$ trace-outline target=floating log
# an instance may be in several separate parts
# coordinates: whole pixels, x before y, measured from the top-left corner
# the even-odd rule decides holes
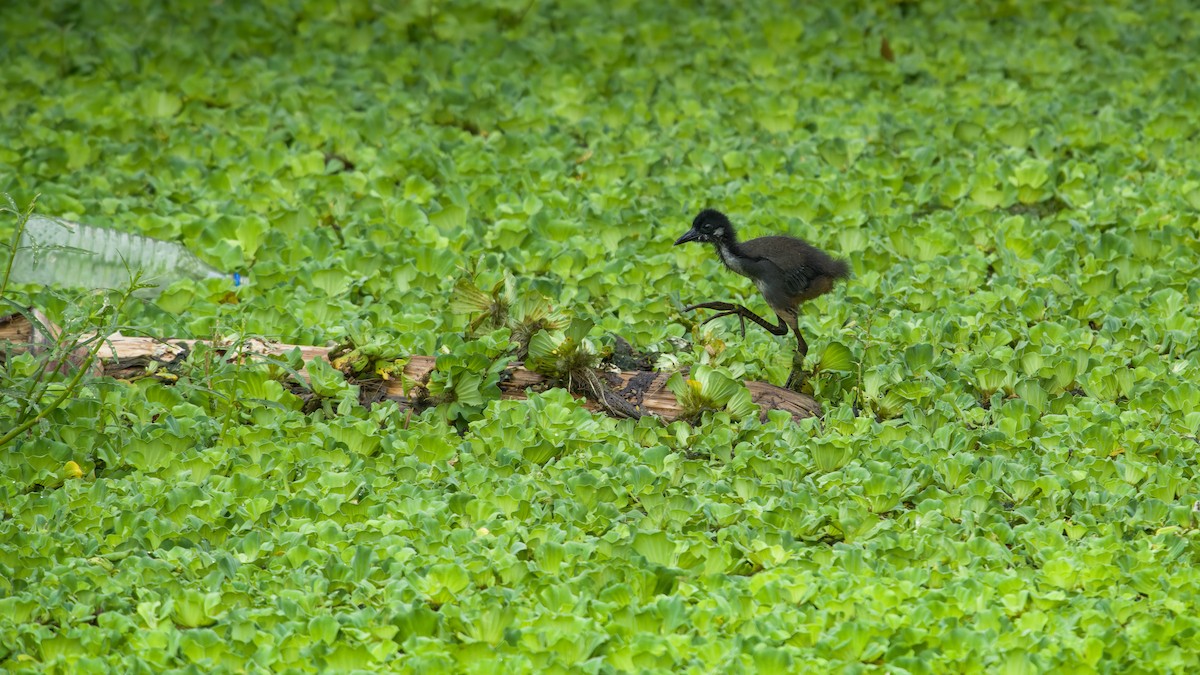
[[[168,368],[198,344],[206,344],[227,354],[236,350],[236,356],[247,358],[260,356],[280,358],[298,348],[305,363],[318,358],[327,360],[331,348],[277,343],[251,338],[232,343],[185,339],[164,339],[128,336],[118,333],[105,337],[94,368],[96,373],[124,380],[145,375],[151,367]],[[600,371],[596,372],[613,393],[623,398],[643,413],[655,415],[669,421],[677,419],[682,413],[674,396],[666,386],[670,373],[635,371]],[[745,381],[752,399],[763,411],[784,410],[797,420],[821,415],[821,406],[810,396],[760,381]],[[55,342],[59,330],[41,315],[31,312],[32,316],[45,328],[39,328],[23,315],[0,316],[0,345],[6,341],[11,349],[43,349]],[[543,391],[555,385],[551,379],[525,368],[518,362],[510,365],[499,385],[504,398],[525,399],[528,390]],[[405,380],[424,384],[435,367],[436,357],[416,355],[409,358],[404,370]],[[356,383],[380,387],[382,396],[408,406],[412,403],[403,383],[398,379]],[[587,408],[608,413],[610,408],[581,396]],[[86,358],[86,348],[75,352],[70,360],[77,366]]]

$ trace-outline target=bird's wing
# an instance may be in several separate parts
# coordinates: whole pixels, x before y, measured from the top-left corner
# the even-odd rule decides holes
[[[745,242],[740,246],[744,252],[752,257],[769,261],[777,267],[781,276],[785,281],[787,294],[791,296],[803,294],[816,278],[823,275],[822,262],[829,257],[806,242],[795,238],[783,236],[767,236]]]

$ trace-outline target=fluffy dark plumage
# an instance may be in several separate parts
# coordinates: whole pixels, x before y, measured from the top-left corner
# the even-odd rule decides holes
[[[768,260],[776,266],[785,280],[788,296],[799,296],[801,301],[811,299],[831,290],[832,282],[849,277],[849,265],[844,261],[833,257],[802,240],[789,236],[776,235],[757,238],[737,244],[744,255],[760,260]],[[825,285],[817,282],[825,278],[829,279],[828,287],[815,294],[810,293]]]

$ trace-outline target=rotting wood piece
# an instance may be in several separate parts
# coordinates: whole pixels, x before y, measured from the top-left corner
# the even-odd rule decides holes
[[[24,345],[44,346],[51,343],[53,338],[57,336],[58,328],[46,318],[44,314],[37,310],[25,310],[34,317],[35,321],[40,322],[46,330],[38,330],[25,315],[17,313],[6,315],[0,315],[0,343],[7,342]]]
[[[318,358],[328,359],[329,348],[274,343],[255,338],[227,344],[198,340],[146,338],[115,334],[108,337],[98,355],[105,376],[128,379],[144,375],[149,366],[169,367],[184,358],[196,343],[211,344],[220,351],[236,350],[241,357],[267,356],[280,358],[298,347],[305,362]],[[670,374],[644,371],[601,371],[599,375],[611,391],[645,414],[653,414],[670,422],[682,414],[674,395],[665,387]],[[745,381],[753,402],[760,406],[764,415],[771,409],[784,410],[797,420],[821,415],[821,407],[812,397],[764,382]],[[543,391],[553,386],[551,380],[540,374],[526,369],[518,362],[510,365],[499,385],[504,399],[526,399],[526,390]],[[9,342],[16,351],[33,344],[37,349],[36,329],[23,315],[0,316],[0,343]],[[411,356],[404,370],[405,379],[410,383],[427,382],[430,374],[435,368],[436,358],[429,356]],[[410,393],[399,379],[386,381],[386,398],[411,406]],[[606,412],[605,407],[585,397],[584,405],[593,411]]]

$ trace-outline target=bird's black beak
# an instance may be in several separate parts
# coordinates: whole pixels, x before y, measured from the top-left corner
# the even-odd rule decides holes
[[[690,229],[683,235],[675,241],[674,245],[678,245],[699,239],[701,235],[695,228]]]

